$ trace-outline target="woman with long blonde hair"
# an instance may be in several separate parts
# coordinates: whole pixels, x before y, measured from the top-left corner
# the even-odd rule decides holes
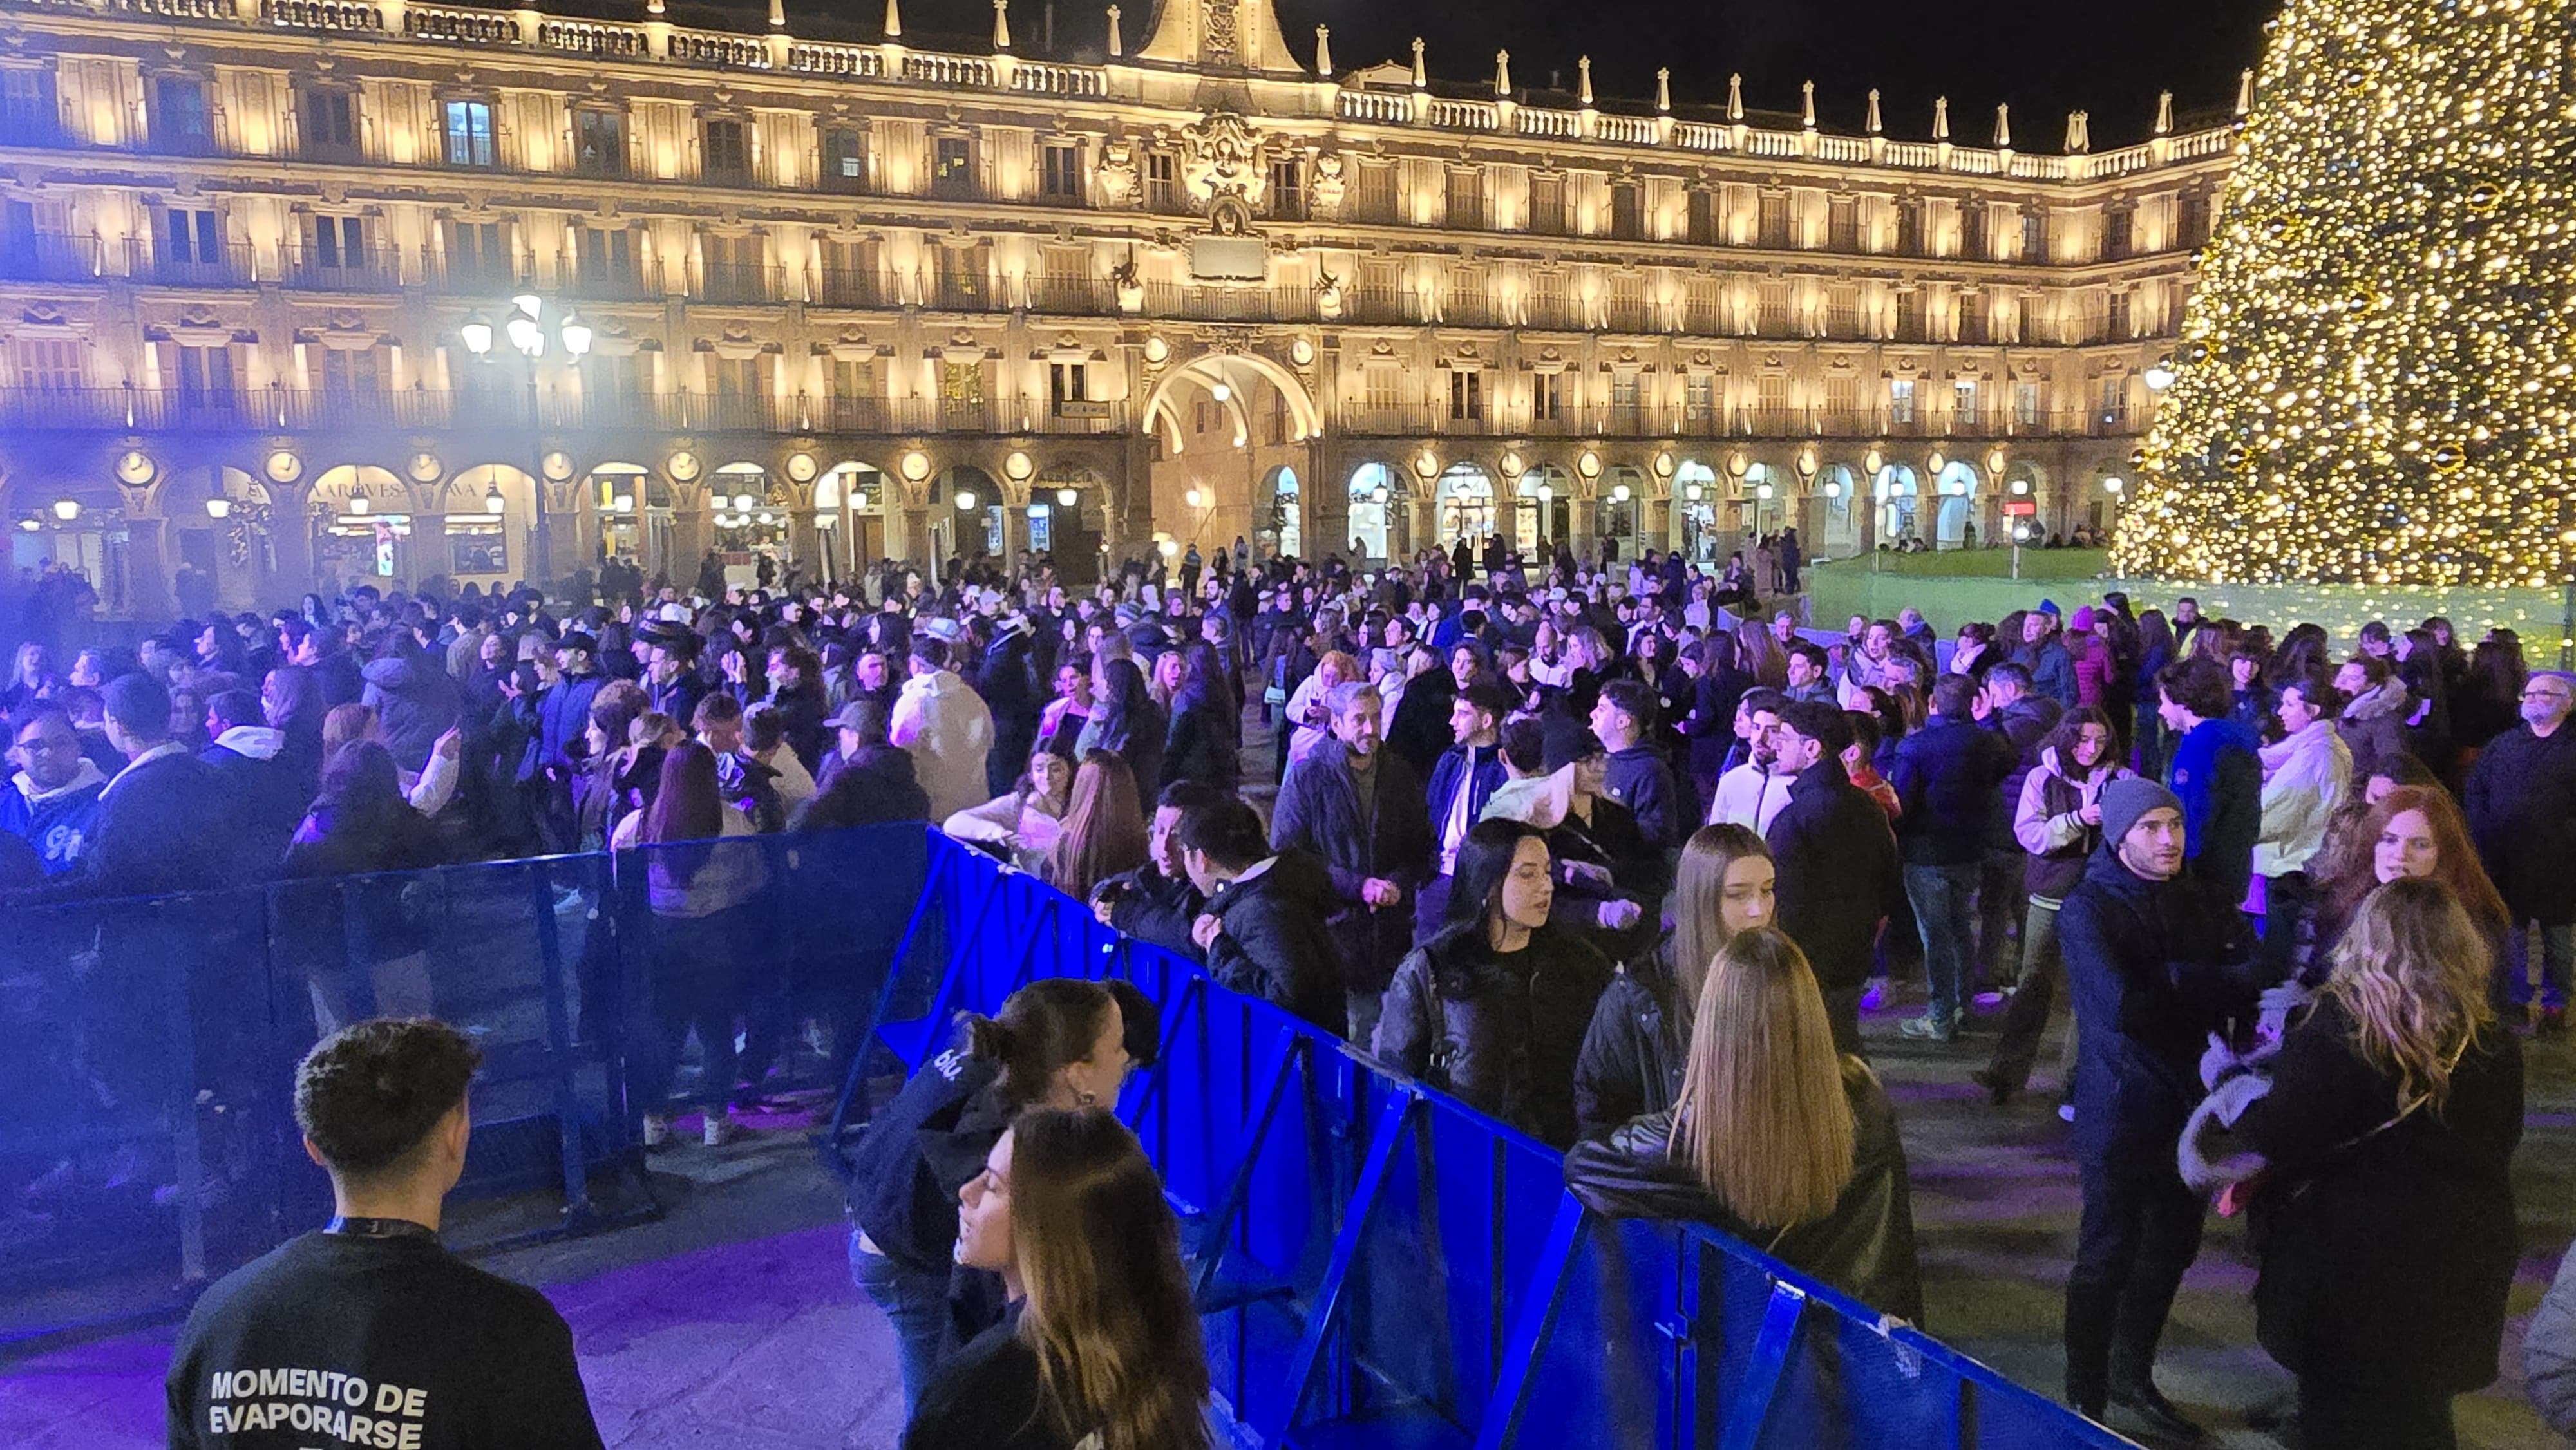
[[[1602,1141],[1580,1143],[1566,1160],[1567,1183],[1588,1206],[1614,1217],[1676,1218],[1708,1223],[1882,1311],[1920,1321],[1921,1292],[1904,1155],[1889,1097],[1864,1062],[1838,1053],[1822,993],[1804,953],[1783,933],[1767,925],[1738,933],[1717,953],[1700,992],[1680,1097],[1670,1111],[1637,1118]]]
[[[938,1369],[904,1431],[904,1450],[970,1446],[1038,1450],[1206,1450],[1211,1441],[1203,1410],[1210,1387],[1199,1322],[1180,1261],[1178,1223],[1135,1136],[1105,1107],[1073,1110],[1035,1109],[1022,1113],[961,1192],[956,1262],[1001,1274],[1011,1307],[1003,1322],[970,1342]]]
[[[1782,645],[1758,619],[1747,619],[1737,624],[1737,666],[1762,686],[1773,689],[1785,689],[1787,681],[1787,656]]]
[[[2253,1196],[2253,1228],[2262,1263],[2255,1293],[2260,1343],[2299,1380],[2302,1436],[2313,1445],[2414,1450],[2455,1444],[2450,1399],[2494,1381],[2518,1247],[2510,1162],[2524,1123],[2523,1066],[2518,1042],[2489,1003],[2492,944],[2441,880],[2403,875],[2367,896],[2337,948],[2315,1010],[2287,1032],[2264,1080],[2205,1063],[2237,1138],[2270,1165]]]
[[[1115,750],[1092,750],[1077,769],[1060,831],[1045,861],[1044,878],[1060,890],[1085,901],[1098,883],[1144,864],[1149,854],[1144,815],[1135,774]]]
[[[1681,1090],[1691,1024],[1711,962],[1735,933],[1771,924],[1775,915],[1776,872],[1765,841],[1744,825],[1723,823],[1700,828],[1686,843],[1679,860],[1669,930],[1655,950],[1623,965],[1594,1011],[1576,1069],[1575,1098],[1578,1131],[1583,1138],[1603,1138],[1637,1116],[1670,1108]]]

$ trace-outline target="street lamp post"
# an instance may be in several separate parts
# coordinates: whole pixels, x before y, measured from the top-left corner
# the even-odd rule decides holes
[[[536,363],[546,354],[549,330],[571,364],[578,365],[591,350],[592,329],[568,309],[549,321],[545,301],[530,291],[512,297],[499,337],[524,361],[531,436],[532,530],[534,562],[530,580],[542,591],[552,564],[548,510],[546,506],[541,409]],[[497,357],[495,327],[480,315],[468,318],[460,330],[463,342],[478,360],[488,362]],[[486,495],[486,510],[490,512],[493,495]]]

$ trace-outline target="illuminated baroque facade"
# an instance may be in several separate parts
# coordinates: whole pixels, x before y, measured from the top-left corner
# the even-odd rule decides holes
[[[1790,524],[1824,557],[1916,535],[1941,547],[2110,520],[2229,164],[2232,120],[2096,154],[2075,117],[2060,155],[1955,143],[1946,113],[1913,142],[1831,133],[1806,116],[1676,109],[1557,91],[1429,85],[1420,59],[1336,73],[1325,35],[1293,54],[1265,0],[1162,0],[1127,47],[1116,11],[1088,64],[1014,51],[1006,2],[985,48],[913,49],[896,14],[852,41],[802,38],[778,14],[739,33],[679,27],[652,11],[622,22],[386,0],[0,0],[0,489],[19,563],[80,562],[115,613],[165,615],[183,560],[239,607],[330,584],[557,577],[615,552],[686,582],[706,550],[765,550],[839,578],[873,558],[1051,547],[1067,575],[1165,544],[1402,554],[1492,527],[1521,542],[1722,550]]]

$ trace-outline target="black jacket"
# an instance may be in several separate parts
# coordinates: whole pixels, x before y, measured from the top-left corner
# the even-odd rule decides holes
[[[1328,868],[1335,908],[1329,922],[1350,989],[1370,991],[1383,989],[1409,944],[1413,920],[1410,899],[1376,911],[1362,903],[1361,886],[1370,877],[1396,882],[1410,896],[1430,874],[1434,844],[1421,783],[1404,762],[1383,749],[1378,752],[1372,785],[1373,829],[1363,829],[1363,808],[1343,743],[1329,736],[1316,749],[1290,769],[1275,801],[1270,842],[1275,852],[1301,848],[1319,856]]]
[[[1670,1109],[1678,1099],[1686,1057],[1689,1022],[1670,963],[1671,941],[1668,936],[1655,950],[1626,962],[1603,992],[1583,1041],[1575,1074],[1575,1110],[1579,1135],[1587,1140],[1604,1138],[1634,1118]]]
[[[1695,682],[1693,707],[1682,729],[1689,742],[1690,767],[1694,775],[1711,780],[1721,774],[1734,741],[1733,727],[1736,710],[1743,694],[1759,683],[1748,673],[1732,667],[1704,673]]]
[[[1121,933],[1196,961],[1204,956],[1190,934],[1196,917],[1205,910],[1205,899],[1186,877],[1167,877],[1151,862],[1107,879],[1095,889],[1095,897],[1111,900],[1111,926]]]
[[[2466,816],[2482,860],[2515,919],[2564,926],[2576,916],[2576,786],[2576,720],[2570,720],[2546,738],[2536,736],[2527,724],[2519,724],[2490,740],[2470,771],[2465,784]]]
[[[1891,779],[1903,808],[1897,824],[1901,859],[1907,865],[1943,866],[1979,863],[1984,855],[2005,779],[2014,772],[2015,755],[2003,736],[1968,721],[1939,717],[1897,743]]]
[[[901,1450],[941,1450],[970,1446],[985,1450],[1073,1450],[1074,1442],[1055,1429],[1044,1412],[1038,1356],[1017,1331],[1023,1304],[1012,1304],[1000,1322],[973,1338],[939,1364],[902,1434]]]
[[[1418,777],[1427,777],[1454,740],[1448,719],[1456,696],[1456,681],[1446,668],[1434,668],[1408,681],[1386,732],[1385,746],[1407,762]]]
[[[442,733],[460,723],[464,704],[462,691],[436,660],[426,654],[377,659],[364,666],[363,676],[378,712],[383,741],[401,768],[416,773],[423,769],[431,750]]]
[[[984,1160],[1017,1113],[999,1092],[999,1064],[970,1055],[962,1043],[931,1058],[876,1116],[852,1156],[847,1193],[850,1216],[892,1263],[911,1273],[948,1275],[958,1228],[958,1192],[983,1169]]]
[[[1658,851],[1678,846],[1695,825],[1692,806],[1676,785],[1674,774],[1662,751],[1648,742],[1609,754],[1603,794],[1628,809],[1645,841]]]
[[[2172,1161],[2183,1125],[2202,1092],[2196,1069],[2210,1033],[2255,1018],[2255,995],[2248,972],[2251,944],[2240,912],[2189,873],[2171,882],[2150,882],[2127,869],[2108,842],[2089,861],[2084,877],[2066,896],[2058,918],[2059,941],[2079,1030],[2073,1146],[2080,1161]]]
[[[1220,986],[1271,1002],[1339,1037],[1347,1024],[1347,1008],[1341,963],[1326,920],[1333,904],[1331,882],[1322,862],[1307,851],[1293,850],[1278,854],[1261,874],[1223,886],[1205,908],[1219,919],[1224,929],[1207,951],[1208,970]]]
[[[181,750],[115,774],[103,792],[92,840],[83,851],[80,869],[49,880],[45,894],[96,898],[153,895],[224,888],[263,876],[273,862],[244,860],[233,792],[214,767]]]
[[[2273,1087],[2240,1115],[2234,1133],[2271,1165],[2254,1196],[2252,1226],[2261,1261],[2256,1293],[2259,1340],[2279,1363],[2297,1373],[2433,1395],[2464,1393],[2494,1382],[2517,1257],[2516,1217],[2509,1167],[2523,1127],[2524,1083],[2520,1046],[2511,1032],[2491,1025],[2460,1060],[2442,1109],[2420,1108],[2397,1122],[2399,1079],[2361,1056],[2352,1017],[2330,996],[2287,1034],[2269,1070]]]
[[[1586,1141],[1567,1155],[1565,1170],[1569,1187],[1586,1206],[1609,1217],[1674,1219],[1708,1224],[1882,1312],[1920,1323],[1923,1309],[1906,1162],[1892,1105],[1879,1081],[1859,1058],[1842,1058],[1843,1083],[1855,1124],[1855,1172],[1829,1215],[1781,1227],[1746,1224],[1699,1182],[1687,1161],[1669,1154],[1670,1114],[1661,1112],[1629,1123],[1605,1141]]]
[[[1238,723],[1228,715],[1221,682],[1197,686],[1175,699],[1162,753],[1161,778],[1164,784],[1186,780],[1230,795],[1240,783],[1241,769],[1237,743]]]
[[[1903,896],[1895,841],[1885,810],[1874,798],[1852,786],[1839,760],[1827,757],[1795,777],[1788,802],[1776,815],[1766,836],[1778,871],[1778,925],[1807,955],[1821,986],[1828,991],[1859,988],[1869,977],[1880,920],[1897,913]]]
[[[1585,1034],[1612,973],[1609,962],[1577,938],[1552,925],[1535,930],[1523,950],[1505,956],[1490,949],[1482,920],[1452,925],[1406,956],[1386,994],[1375,1043],[1376,1054],[1399,1070],[1448,1092],[1469,1105],[1558,1148],[1575,1142],[1574,1077]]]

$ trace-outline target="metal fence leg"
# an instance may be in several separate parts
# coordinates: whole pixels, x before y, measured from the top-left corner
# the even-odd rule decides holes
[[[1503,1450],[1514,1443],[1538,1361],[1545,1348],[1563,1298],[1567,1277],[1586,1225],[1587,1211],[1570,1191],[1563,1195],[1511,1330],[1494,1388],[1486,1404],[1475,1445],[1477,1450]]]
[[[549,1061],[558,1126],[564,1201],[560,1222],[567,1233],[582,1233],[592,1228],[594,1215],[587,1185],[587,1164],[581,1129],[577,1074],[565,982],[563,955],[548,862],[541,860],[532,863],[529,880],[539,953]]]
[[[1719,1450],[1757,1450],[1775,1396],[1794,1350],[1808,1296],[1787,1281],[1775,1281],[1734,1408],[1728,1416],[1719,1441]]]
[[[1313,1308],[1269,1418],[1253,1427],[1262,1444],[1282,1446],[1342,1307],[1342,1297],[1363,1235],[1399,1148],[1411,1137],[1410,1127],[1418,1099],[1400,1091],[1380,1110],[1373,1139],[1355,1193],[1346,1213]]]

